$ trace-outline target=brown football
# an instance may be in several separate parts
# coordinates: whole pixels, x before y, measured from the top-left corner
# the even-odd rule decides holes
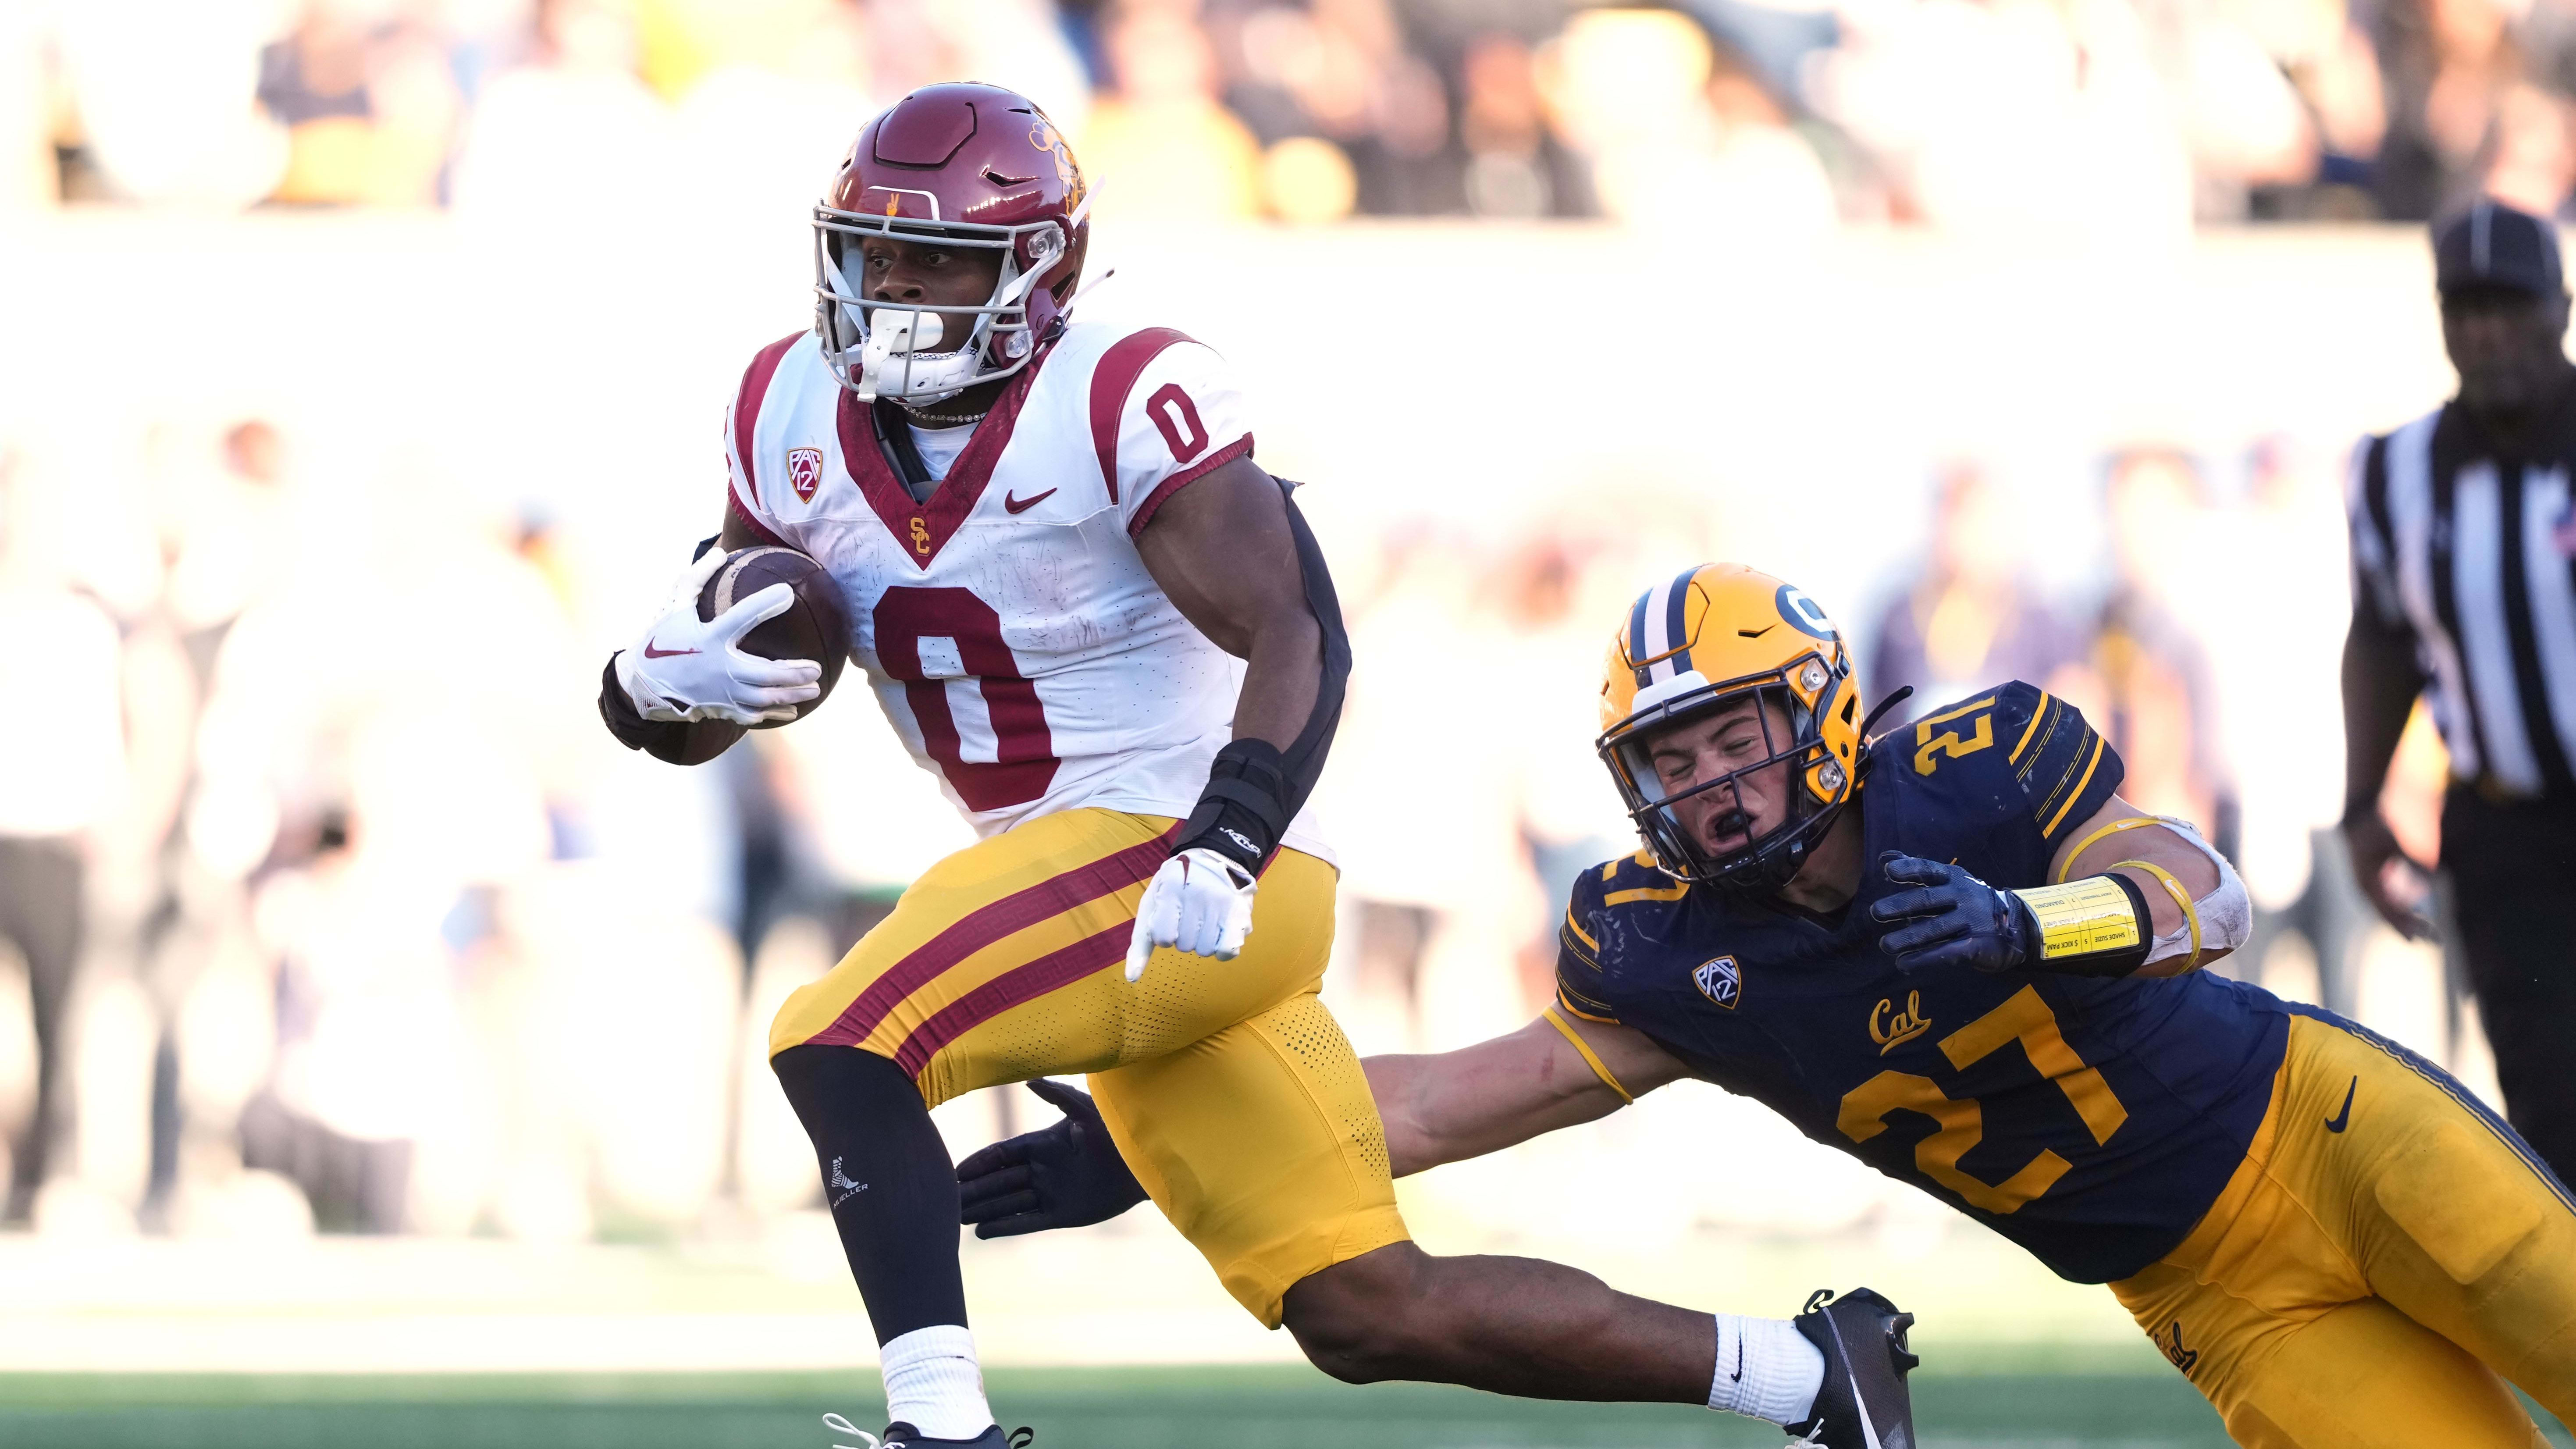
[[[819,562],[799,550],[766,544],[732,552],[702,588],[697,605],[702,620],[712,621],[736,603],[778,582],[790,585],[795,601],[784,611],[754,627],[740,640],[743,651],[773,659],[811,659],[822,665],[819,696],[797,707],[798,718],[820,706],[836,686],[850,647],[848,617],[839,586]],[[680,763],[693,764],[714,758],[742,736],[746,727],[709,719],[692,723]],[[789,721],[776,721],[755,727],[771,728]]]

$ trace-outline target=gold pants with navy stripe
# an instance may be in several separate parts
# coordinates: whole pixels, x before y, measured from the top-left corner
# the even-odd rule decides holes
[[[2112,1288],[2151,1338],[2214,1404],[2236,1442],[2254,1449],[2535,1449],[2546,1442],[2505,1385],[2513,1382],[2562,1419],[2576,1418],[2576,1211],[2565,1189],[2507,1127],[2445,1073],[2372,1034],[2332,1018],[2293,1017],[2287,1053],[2255,1145],[2215,1205],[2175,1253]]]
[[[881,1054],[909,1071],[932,1107],[971,1090],[1040,1076],[1084,1073],[1119,1150],[1158,1206],[1211,1263],[1229,1292],[1268,1326],[1278,1326],[1285,1289],[1313,1272],[1409,1237],[1395,1205],[1382,1126],[1355,1053],[1317,995],[1331,944],[1336,873],[1320,859],[1283,849],[1260,877],[1251,936],[1233,962],[1159,951],[1138,984],[1124,980],[1124,962],[1143,886],[1168,856],[1171,819],[1078,808],[1038,818],[948,857],[926,873],[828,975],[793,994],[772,1023],[771,1054],[802,1044],[842,1045]]]

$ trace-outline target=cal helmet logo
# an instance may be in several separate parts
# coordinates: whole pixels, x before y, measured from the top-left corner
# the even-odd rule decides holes
[[[787,453],[788,472],[790,484],[800,501],[811,502],[819,487],[822,475],[822,453],[815,448],[795,448]]]
[[[1784,582],[1775,593],[1775,607],[1778,613],[1794,627],[1813,638],[1830,642],[1839,637],[1819,605],[1797,588]]]
[[[1741,976],[1737,960],[1731,956],[1719,956],[1695,968],[1692,978],[1700,991],[1718,1006],[1732,1010],[1739,1004],[1741,990]]]

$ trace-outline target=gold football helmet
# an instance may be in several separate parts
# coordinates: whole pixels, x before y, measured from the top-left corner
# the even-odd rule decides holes
[[[1739,564],[1705,564],[1657,585],[1636,599],[1606,659],[1597,750],[1612,775],[1644,842],[1662,869],[1680,880],[1767,892],[1787,883],[1854,792],[1863,742],[1858,689],[1841,634],[1815,603],[1791,584]],[[1758,710],[1768,745],[1761,761],[1666,795],[1648,756],[1648,741],[1669,727],[1707,714],[1750,695],[1777,706],[1788,722],[1788,739],[1773,738],[1772,711]],[[1714,855],[1695,841],[1670,808],[1677,802],[1785,762],[1803,787],[1791,789],[1789,817],[1735,851]]]

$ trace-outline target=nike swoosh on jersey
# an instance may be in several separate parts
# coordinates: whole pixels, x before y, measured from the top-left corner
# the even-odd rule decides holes
[[[2357,1089],[2357,1075],[2348,1087],[2346,1098],[2338,1115],[2325,1121],[2325,1127],[2330,1132],[2340,1134],[2348,1128],[2354,1096]]]
[[[1015,515],[1035,506],[1054,494],[1059,489],[1051,488],[1026,500],[1019,499],[1006,492],[1004,503],[1007,512]]]
[[[644,657],[650,659],[699,654],[699,649],[663,650],[649,641],[643,651]]]

